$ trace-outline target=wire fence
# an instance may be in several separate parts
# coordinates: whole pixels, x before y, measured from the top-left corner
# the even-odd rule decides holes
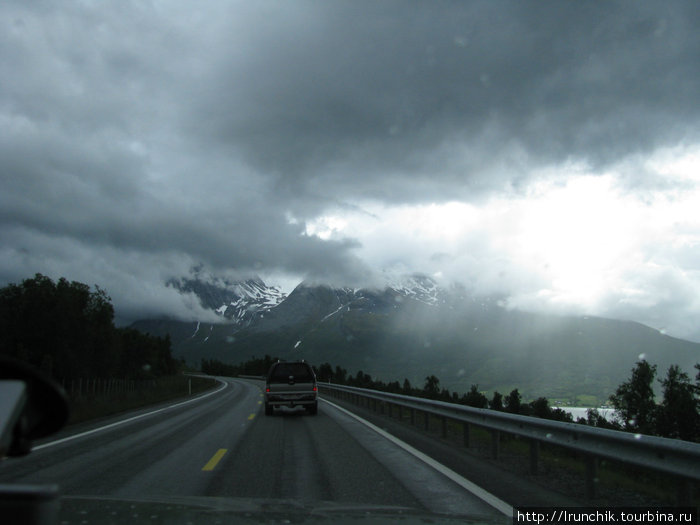
[[[70,399],[75,399],[105,397],[111,397],[117,395],[121,395],[134,394],[157,389],[157,381],[154,379],[142,380],[110,378],[76,378],[78,379],[63,380],[62,385]]]
[[[62,385],[70,400],[110,399],[137,396],[155,392],[181,390],[191,388],[193,377],[181,376],[165,376],[154,379],[99,378],[95,377],[68,379],[62,380]],[[202,382],[201,378],[194,378],[195,384]]]
[[[80,378],[62,381],[63,386],[68,396],[71,414],[69,422],[74,423],[123,411],[186,396],[191,396],[210,389],[216,385],[215,378],[183,375],[162,376],[154,379],[90,378]]]

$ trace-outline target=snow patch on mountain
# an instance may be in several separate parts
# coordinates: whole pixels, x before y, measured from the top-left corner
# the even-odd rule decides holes
[[[221,317],[222,322],[228,322],[243,326],[249,325],[256,317],[261,316],[267,311],[281,303],[287,296],[278,288],[266,285],[258,276],[242,281],[230,281],[199,272],[191,278],[171,279],[167,284],[184,293],[195,293],[203,307],[213,311]]]
[[[444,303],[447,292],[440,287],[434,279],[423,274],[386,273],[384,287],[370,289],[348,288],[335,288],[301,282],[289,296],[275,286],[269,286],[258,276],[238,281],[234,281],[214,276],[197,268],[190,277],[170,280],[167,284],[185,294],[194,294],[204,308],[216,314],[223,323],[231,324],[240,329],[256,326],[266,330],[274,326],[287,324],[300,315],[300,310],[308,307],[314,310],[318,306],[310,306],[324,296],[327,303],[317,322],[323,322],[352,310],[383,311],[399,308],[404,301],[413,300],[432,306]],[[288,297],[291,301],[285,308],[277,309]],[[267,312],[273,316],[268,323]],[[192,337],[200,330],[198,326]]]
[[[420,273],[406,274],[385,272],[384,277],[386,281],[386,288],[392,290],[401,296],[413,299],[429,305],[436,305],[440,303],[444,296],[445,292],[432,277]]]

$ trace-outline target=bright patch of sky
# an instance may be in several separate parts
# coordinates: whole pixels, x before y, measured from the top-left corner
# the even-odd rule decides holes
[[[631,308],[653,326],[666,330],[671,324],[676,334],[688,335],[689,323],[675,323],[660,311],[678,288],[700,291],[700,212],[700,170],[700,148],[663,150],[645,160],[643,168],[663,182],[654,190],[635,191],[624,179],[625,166],[598,175],[576,166],[541,174],[522,192],[495,196],[480,203],[451,202],[395,206],[369,201],[357,203],[359,212],[336,211],[306,223],[306,233],[327,240],[349,237],[359,240],[358,256],[373,267],[413,269],[446,280],[464,281],[479,293],[507,293],[507,305],[527,309],[625,316],[623,310]],[[676,285],[664,290],[664,281],[672,276]],[[700,304],[694,300],[693,306],[700,315]]]
[[[310,236],[316,236],[324,240],[328,240],[333,236],[343,231],[347,225],[347,221],[341,217],[335,216],[322,216],[307,223],[305,233]]]

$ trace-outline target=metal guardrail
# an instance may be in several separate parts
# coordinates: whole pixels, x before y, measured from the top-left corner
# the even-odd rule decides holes
[[[409,396],[347,386],[319,383],[320,390],[359,403],[363,400],[370,408],[381,409],[388,404],[410,410],[411,423],[415,425],[415,412],[431,415],[441,419],[443,437],[447,437],[447,420],[463,423],[465,447],[470,445],[470,426],[474,425],[490,430],[492,438],[492,457],[497,458],[499,453],[500,433],[504,432],[526,438],[530,441],[530,472],[537,472],[540,443],[552,444],[582,453],[587,457],[587,477],[586,490],[588,498],[594,496],[598,459],[604,458],[673,475],[679,479],[679,502],[686,504],[691,499],[692,481],[700,481],[700,444],[671,439],[592,427],[579,424],[555,421]],[[430,417],[424,416],[424,425],[428,427]]]

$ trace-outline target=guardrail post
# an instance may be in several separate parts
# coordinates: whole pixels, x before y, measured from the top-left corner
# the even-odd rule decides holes
[[[491,445],[492,457],[494,459],[498,459],[500,450],[500,431],[494,429],[491,433],[492,441]]]
[[[470,427],[469,423],[463,423],[463,439],[464,447],[469,448],[470,446]]]
[[[588,455],[586,458],[586,499],[592,499],[596,497],[596,488],[598,481],[598,459],[594,456]]]
[[[447,418],[445,417],[441,417],[441,430],[442,438],[447,438]]]
[[[529,470],[530,474],[537,474],[538,468],[538,463],[540,446],[540,442],[534,439],[530,439],[530,463]]]

